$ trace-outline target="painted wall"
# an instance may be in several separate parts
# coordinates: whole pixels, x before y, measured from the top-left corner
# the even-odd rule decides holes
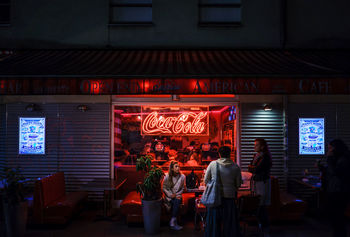
[[[310,48],[349,48],[350,36],[350,16],[349,12],[350,6],[350,1],[344,0],[334,0],[330,1],[326,0],[288,0],[287,3],[287,43],[288,47],[297,48],[303,47]]]
[[[257,1],[259,0],[242,1],[242,26],[230,27],[198,27],[198,1],[178,0],[153,0],[153,26],[108,26],[109,20],[109,0],[78,0],[74,1],[62,0],[45,1],[13,0],[11,25],[7,27],[0,27],[0,46],[7,48],[105,48],[109,46],[120,48],[249,48],[271,48],[278,47],[280,42],[280,18],[279,14],[280,4],[278,0]]]

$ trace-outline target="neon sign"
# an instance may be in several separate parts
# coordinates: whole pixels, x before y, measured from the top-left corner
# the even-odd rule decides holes
[[[142,135],[155,135],[170,136],[175,135],[188,136],[192,135],[201,136],[208,136],[209,128],[209,119],[208,112],[192,112],[170,113],[166,113],[152,112],[146,115],[142,116],[141,128]]]

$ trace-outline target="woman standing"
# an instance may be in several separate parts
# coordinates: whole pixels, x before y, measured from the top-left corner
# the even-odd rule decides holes
[[[235,200],[238,189],[242,182],[240,167],[230,159],[231,149],[225,145],[224,147],[220,147],[219,152],[220,159],[211,162],[207,169],[204,180],[206,184],[215,176],[219,175],[221,182],[220,187],[222,200],[221,201],[221,205],[217,207],[207,207],[207,212],[205,232],[205,237],[217,237],[221,236],[234,237],[240,237],[239,223],[237,210]],[[216,174],[217,166],[218,165],[219,174]],[[222,225],[224,229],[220,229]]]
[[[182,200],[182,194],[184,190],[185,175],[181,174],[180,171],[179,163],[176,161],[171,161],[168,174],[165,176],[163,184],[163,189],[165,196],[165,202],[166,206],[171,213],[171,219],[169,224],[171,229],[176,230],[181,230],[183,226],[179,226],[177,222],[177,218]]]
[[[269,219],[267,210],[267,206],[271,205],[271,187],[270,172],[272,164],[272,160],[267,143],[264,139],[260,138],[256,138],[254,145],[254,149],[256,153],[253,159],[248,167],[248,171],[252,173],[252,187],[254,192],[258,195],[260,195],[260,205],[258,211],[258,219],[261,224],[264,236],[265,237],[269,236]]]
[[[347,146],[342,140],[338,139],[334,139],[328,144],[327,161],[327,166],[319,165],[320,170],[322,171],[325,176],[324,182],[326,183],[321,185],[326,189],[327,197],[327,211],[333,232],[334,237],[347,237],[346,220],[344,214],[350,195],[350,152]]]

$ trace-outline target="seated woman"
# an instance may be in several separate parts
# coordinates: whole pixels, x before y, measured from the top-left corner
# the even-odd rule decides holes
[[[197,161],[198,159],[198,154],[196,152],[192,152],[190,155],[190,159],[184,164],[187,166],[197,166],[199,165]]]
[[[171,211],[171,219],[169,224],[171,229],[176,230],[181,230],[183,226],[179,226],[177,223],[177,214],[178,216],[180,206],[182,202],[182,194],[184,190],[185,175],[180,173],[180,169],[179,165],[177,161],[172,161],[170,164],[168,173],[165,177],[163,183],[163,189],[165,196],[165,204],[168,210]]]

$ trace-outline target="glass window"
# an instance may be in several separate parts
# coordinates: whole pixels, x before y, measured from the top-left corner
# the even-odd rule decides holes
[[[199,23],[203,25],[211,25],[209,24],[218,25],[236,25],[241,23],[241,0],[201,0],[199,6]]]
[[[10,24],[10,0],[0,0],[0,25],[3,24]]]
[[[110,24],[152,24],[152,0],[111,0],[110,9]]]

